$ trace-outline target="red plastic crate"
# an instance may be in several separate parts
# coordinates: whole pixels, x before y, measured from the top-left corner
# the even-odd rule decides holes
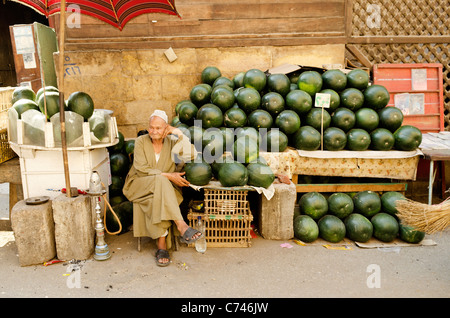
[[[420,129],[423,133],[430,132],[438,132],[444,130],[444,113],[443,90],[443,81],[442,64],[434,63],[415,63],[411,64],[375,64],[373,70],[374,84],[384,85],[390,94],[390,100],[388,106],[395,106],[394,100],[396,94],[408,93],[413,94],[424,93],[424,114],[414,114],[404,115],[403,125],[413,125]],[[412,83],[412,69],[426,69],[427,74],[426,79],[427,87],[423,90],[413,90]]]

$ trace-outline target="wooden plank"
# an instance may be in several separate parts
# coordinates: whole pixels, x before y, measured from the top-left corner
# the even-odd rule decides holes
[[[179,39],[175,37],[167,38],[149,39],[145,41],[135,41],[125,38],[121,41],[107,41],[97,42],[92,39],[82,39],[74,42],[66,41],[66,48],[68,51],[87,50],[106,50],[110,49],[114,50],[119,49],[167,49],[167,47],[178,48],[200,48],[223,47],[231,47],[270,46],[289,46],[310,45],[333,44],[345,44],[346,39],[342,33],[341,35],[320,37],[316,36],[300,36],[294,37],[290,36],[268,37],[247,37],[243,38],[238,35],[234,38],[230,37],[223,39],[215,37],[206,37],[194,39],[183,38]]]
[[[213,35],[218,34],[222,35],[235,34],[265,34],[269,33],[273,34],[294,33],[312,33],[316,34],[324,32],[344,32],[344,21],[343,17],[326,17],[322,18],[287,18],[281,24],[278,18],[260,20],[256,19],[248,20],[206,20],[197,22],[181,27],[178,24],[156,23],[126,26],[122,31],[114,30],[111,26],[106,24],[98,25],[84,25],[79,29],[67,30],[67,40],[79,38],[91,38],[94,42],[96,38],[103,38],[155,36],[182,36],[205,35]]]
[[[369,190],[377,192],[396,191],[401,192],[405,192],[407,188],[407,183],[359,183],[357,184],[296,184],[296,189],[297,193],[316,192],[328,193],[341,192],[354,192],[367,191]]]

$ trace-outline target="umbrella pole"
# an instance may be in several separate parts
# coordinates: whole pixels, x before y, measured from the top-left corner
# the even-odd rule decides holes
[[[64,100],[64,56],[65,34],[65,11],[66,7],[65,0],[60,0],[60,12],[59,49],[59,79],[60,77],[59,86],[60,126],[61,126],[61,138],[63,158],[65,179],[66,187],[66,193],[68,197],[71,197],[70,177],[68,165],[68,157],[66,139],[65,119]]]

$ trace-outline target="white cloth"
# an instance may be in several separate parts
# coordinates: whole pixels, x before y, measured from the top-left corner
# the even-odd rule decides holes
[[[151,114],[150,118],[154,117],[154,116],[158,117],[162,119],[167,123],[168,123],[168,117],[166,113],[165,112],[165,111],[160,110],[156,110]]]

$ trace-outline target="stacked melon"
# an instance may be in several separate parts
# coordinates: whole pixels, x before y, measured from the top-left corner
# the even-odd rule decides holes
[[[373,237],[383,242],[391,242],[398,237],[405,242],[417,244],[424,238],[425,233],[408,226],[402,224],[397,217],[396,201],[406,199],[400,192],[386,192],[380,195],[376,192],[370,191],[362,191],[354,193],[332,193],[331,195],[314,192],[307,193],[301,196],[298,202],[300,213],[295,214],[293,224],[295,237],[304,242],[313,242],[319,237],[333,243],[338,243],[346,237],[354,241],[363,243],[368,241]]]
[[[51,120],[52,116],[59,115],[60,109],[60,98],[58,88],[51,86],[47,86],[39,89],[36,93],[31,89],[27,87],[18,87],[13,91],[12,98],[12,108],[17,111],[18,119],[22,119],[22,114],[29,110],[39,111],[46,116],[46,120]],[[98,116],[94,111],[94,103],[90,95],[84,92],[78,91],[70,94],[64,105],[64,110],[72,112],[81,116],[80,121],[89,122],[90,130],[96,138],[100,141],[107,136],[108,132],[107,125],[104,116]],[[76,140],[79,136],[71,136],[68,132],[67,137],[69,145],[71,141],[71,137]],[[72,127],[69,126],[71,122],[66,120],[66,129],[70,130]]]
[[[127,232],[133,221],[133,204],[124,196],[123,191],[124,182],[127,175],[132,164],[134,151],[134,139],[128,140],[124,140],[123,134],[119,131],[119,142],[115,145],[108,148],[110,161],[111,177],[111,184],[109,187],[109,202],[120,221],[122,225],[122,233]],[[111,232],[117,232],[119,229],[119,224],[109,208],[106,210],[106,220],[107,229]]]
[[[228,135],[230,130],[246,129],[251,128],[257,131],[261,151],[284,151],[288,145],[301,150],[320,150],[323,130],[323,149],[332,151],[343,150],[361,151],[368,150],[378,150],[387,151],[393,149],[407,151],[416,149],[421,144],[422,134],[418,128],[408,125],[402,126],[404,114],[396,107],[387,107],[390,96],[385,87],[380,85],[369,85],[369,76],[364,70],[356,69],[346,74],[339,70],[329,70],[322,73],[315,71],[307,71],[289,74],[267,74],[257,69],[251,69],[240,73],[231,78],[224,77],[217,67],[209,66],[203,70],[200,84],[196,85],[191,89],[189,97],[177,104],[172,124],[193,131],[194,120],[198,120],[203,129],[216,128]],[[330,94],[330,107],[323,112],[321,108],[314,107],[317,93]],[[196,138],[201,138],[199,132]]]

